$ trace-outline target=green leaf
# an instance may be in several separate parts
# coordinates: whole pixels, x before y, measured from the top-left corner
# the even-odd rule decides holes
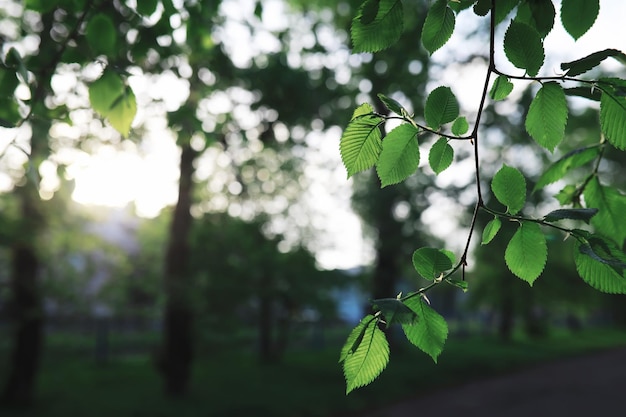
[[[0,67],[0,126],[8,128],[13,128],[20,121],[22,117],[19,111],[19,106],[14,96],[15,89],[19,85],[19,81],[14,70],[10,70],[1,66]]]
[[[422,297],[413,297],[406,300],[405,304],[418,315],[418,320],[411,324],[403,324],[402,327],[407,339],[414,345],[431,357],[436,364],[438,356],[442,353],[448,333],[448,327],[445,319],[423,301]]]
[[[17,72],[21,77],[23,82],[27,84],[29,83],[28,71],[26,67],[20,54],[15,48],[11,47],[7,53],[5,61],[8,66],[17,70]]]
[[[575,263],[577,271],[580,276],[587,284],[600,291],[612,294],[626,294],[626,277],[624,277],[624,265],[626,262],[626,256],[611,242],[605,241],[601,239],[590,239],[589,243],[584,243],[576,242]]]
[[[541,176],[534,187],[533,192],[544,187],[549,184],[553,183],[564,177],[570,170],[584,165],[596,159],[599,154],[600,148],[596,146],[591,147],[579,148],[568,153],[562,157],[548,168]]]
[[[351,25],[351,37],[353,44],[353,52],[376,52],[385,49],[397,41],[402,33],[403,27],[403,15],[402,4],[400,0],[381,0],[377,1],[369,0],[362,4]],[[378,3],[377,13],[374,19],[370,21],[375,6],[371,3]]]
[[[447,0],[437,0],[430,8],[427,14],[422,30],[421,36],[422,42],[427,51],[431,54],[443,46],[450,38],[454,30],[455,24],[455,15],[453,11],[447,4]]]
[[[565,95],[560,85],[555,82],[547,82],[541,87],[536,96],[531,103],[525,122],[525,126],[527,131],[539,145],[551,151],[561,142],[565,134],[565,126],[567,121],[568,113],[567,105]]]
[[[340,353],[339,364],[345,361],[349,354],[353,354],[357,349],[363,339],[365,331],[369,324],[375,320],[375,317],[372,315],[366,315],[354,329],[352,330],[342,348]]]
[[[376,95],[378,96],[378,97],[388,110],[402,116],[408,113],[399,102],[398,102],[392,98],[386,96],[380,93]]]
[[[547,247],[546,240],[538,224],[531,222],[522,222],[520,226],[509,242],[505,251],[505,261],[510,271],[518,277],[532,285],[544,269],[547,259]]]
[[[601,97],[601,90],[600,90],[594,86],[579,86],[577,87],[573,87],[564,89],[566,95],[571,96],[575,96],[585,98],[594,101],[600,101]]]
[[[449,7],[453,9],[456,13],[458,13],[473,6],[476,1],[477,0],[460,0],[456,1],[456,0],[449,3]]]
[[[561,205],[573,204],[578,202],[579,199],[577,195],[577,188],[573,185],[567,185],[562,189],[554,196]]]
[[[345,130],[340,140],[340,152],[343,163],[347,170],[348,178],[357,173],[368,169],[375,165],[378,159],[382,149],[382,143],[381,134],[379,126],[384,120],[380,117],[373,114],[373,109],[371,105],[364,103],[357,108],[354,113],[351,121]]]
[[[444,280],[451,285],[452,285],[462,290],[464,291],[462,292],[467,292],[469,287],[467,281],[459,280],[448,278]]]
[[[507,77],[503,75],[499,75],[495,80],[489,93],[491,99],[497,101],[505,99],[512,91],[514,86]]]
[[[598,213],[598,209],[594,208],[578,208],[576,209],[558,209],[553,211],[549,213],[544,217],[544,221],[551,222],[557,221],[565,219],[577,220],[581,220],[587,223]]]
[[[90,18],[86,26],[85,36],[89,45],[95,54],[101,54],[109,56],[117,55],[118,52],[116,44],[117,33],[113,22],[110,17],[103,13],[99,13]]]
[[[136,114],[137,109],[135,97],[130,87],[126,86],[120,76],[114,72],[109,70],[105,70],[102,76],[89,86],[89,97],[92,108],[104,118],[106,118],[113,127],[124,136],[128,136],[132,122]]]
[[[451,130],[454,135],[459,136],[460,136],[466,133],[469,129],[469,124],[464,116],[460,116],[462,117],[457,117],[451,127]]]
[[[566,71],[565,75],[573,77],[584,73],[594,68],[607,58],[612,57],[621,62],[626,64],[626,54],[616,49],[606,49],[591,54],[575,61],[567,62],[561,64],[561,69]]]
[[[441,276],[446,271],[451,269],[453,260],[451,259],[449,254],[439,249],[426,247],[417,249],[413,254],[412,260],[415,270],[424,278],[428,280],[433,280]]]
[[[385,319],[387,327],[393,324],[412,324],[417,319],[417,315],[400,300],[396,298],[385,298],[383,299],[378,299],[371,301],[374,307],[381,312]]]
[[[509,14],[520,2],[520,0],[498,0],[495,16],[495,21],[496,25],[502,22]],[[477,15],[482,16],[486,16],[491,9],[491,0],[478,0],[474,7],[474,11]]]
[[[26,0],[25,3],[26,8],[41,13],[46,13],[51,11],[58,6],[60,0]]]
[[[438,174],[446,169],[450,166],[452,162],[454,157],[454,153],[453,149],[449,144],[446,138],[440,138],[431,148],[429,155],[429,165],[437,175]]]
[[[451,122],[459,116],[459,105],[457,100],[451,89],[449,87],[439,86],[430,93],[426,101],[424,113],[424,116],[428,126],[435,130],[439,129],[442,124]]]
[[[501,227],[501,221],[498,217],[494,217],[494,219],[487,223],[483,231],[481,245],[485,245],[491,242],[495,237],[499,231]]]
[[[373,381],[385,368],[389,360],[389,346],[384,333],[378,327],[376,320],[371,320],[366,323],[362,338],[357,348],[347,354],[343,362],[343,368],[347,386],[346,389],[346,394]]]
[[[579,249],[581,253],[583,253],[599,262],[610,266],[622,276],[626,267],[626,262],[624,259],[624,255],[613,243],[595,235],[586,236],[586,241],[582,242]]]
[[[138,0],[137,3],[137,11],[140,15],[145,16],[150,16],[156,11],[158,4],[158,0]]]
[[[561,7],[561,20],[564,28],[576,41],[591,28],[595,22],[599,13],[599,0],[562,0]]]
[[[512,21],[506,32],[504,40],[504,47],[505,53],[509,61],[518,68],[526,70],[527,74],[531,76],[536,76],[544,61],[544,51],[542,41],[538,32],[529,25],[515,21]]]
[[[605,236],[615,241],[618,245],[622,245],[626,236],[626,223],[623,218],[626,212],[626,195],[621,194],[619,191],[611,187],[606,187],[601,185],[597,177],[594,177],[586,186],[583,194],[587,207],[593,207],[599,210],[596,216],[591,219],[591,224]]]
[[[420,156],[419,151],[419,146],[417,140],[418,129],[410,124],[406,123],[398,126],[391,131],[385,138],[382,145],[382,150],[376,166],[377,173],[381,181],[382,187],[398,183],[406,179],[416,171],[419,165]]]
[[[600,106],[600,119],[601,129],[610,143],[617,148],[621,150],[626,150],[626,81],[614,78],[602,78],[597,85],[602,91]]]
[[[542,39],[546,37],[549,34],[553,27],[556,13],[552,0],[526,0],[519,6],[515,20],[525,24],[536,30]]]
[[[504,165],[495,175],[492,181],[491,188],[498,201],[507,207],[507,212],[513,215],[519,212],[524,206],[526,199],[526,182],[524,176],[515,168]]]
[[[491,9],[491,0],[478,0],[474,6],[473,9],[475,14],[479,16],[486,16],[489,12]]]

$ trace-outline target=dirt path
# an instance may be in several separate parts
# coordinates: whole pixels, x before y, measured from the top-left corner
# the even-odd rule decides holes
[[[580,358],[569,359],[504,376],[469,384],[435,393],[429,396],[405,402],[369,413],[362,417],[398,417],[421,416],[452,417],[541,417],[545,416],[590,417],[626,416],[626,349],[619,349]]]

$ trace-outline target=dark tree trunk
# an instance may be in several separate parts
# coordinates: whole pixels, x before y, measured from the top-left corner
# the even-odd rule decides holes
[[[192,177],[194,170],[193,163],[197,154],[188,144],[182,147],[180,167],[179,194],[171,225],[169,239],[165,261],[165,274],[166,302],[164,322],[164,342],[161,363],[165,381],[165,392],[171,396],[182,396],[188,391],[193,353],[193,313],[189,298],[189,294],[191,283],[188,269],[189,251],[189,236],[192,218],[190,211],[192,198],[193,182]]]
[[[259,301],[259,358],[262,363],[270,363],[274,361],[273,336],[273,322],[274,318],[272,304],[272,298],[267,294],[261,294]]]
[[[11,283],[14,300],[13,310],[15,317],[15,324],[10,368],[3,394],[3,400],[10,404],[27,405],[32,401],[41,354],[43,318],[42,313],[40,296],[38,291],[37,274],[39,263],[35,249],[30,245],[15,245],[11,251],[12,260]]]

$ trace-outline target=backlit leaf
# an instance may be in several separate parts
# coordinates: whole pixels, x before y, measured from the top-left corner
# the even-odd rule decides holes
[[[577,271],[581,278],[592,287],[602,292],[614,294],[626,294],[626,278],[624,275],[624,265],[626,262],[626,256],[611,242],[597,239],[591,239],[585,244],[578,242],[575,247],[575,263]]]
[[[601,128],[607,139],[612,145],[621,150],[626,150],[626,81],[615,78],[605,78],[598,81],[598,86],[602,91],[600,106],[600,120]]]
[[[403,324],[402,327],[407,338],[410,342],[424,352],[431,356],[435,363],[438,357],[442,351],[448,334],[448,327],[445,319],[423,301],[422,297],[413,297],[405,301],[406,305],[417,314],[418,318],[413,324]]]
[[[566,71],[566,76],[576,76],[584,73],[594,68],[607,58],[612,57],[625,64],[626,64],[626,54],[616,49],[605,49],[605,50],[596,52],[575,61],[567,62],[561,64],[561,69]]]
[[[568,33],[576,40],[586,33],[591,28],[595,22],[599,13],[599,0],[562,0],[561,7],[561,19],[563,26]]]
[[[519,212],[524,206],[526,199],[526,182],[524,176],[515,168],[504,165],[495,175],[492,181],[491,188],[499,202],[507,207],[507,212],[513,215]]]
[[[529,25],[515,21],[512,21],[506,32],[504,40],[504,47],[505,53],[509,61],[518,68],[526,70],[527,74],[531,76],[536,76],[544,61],[544,51],[542,41],[538,32]]]
[[[451,8],[447,6],[447,0],[437,0],[430,8],[427,14],[422,30],[421,38],[424,46],[429,53],[433,53],[444,45],[450,38],[454,30],[455,24],[455,15]]]
[[[503,75],[499,75],[495,80],[489,93],[491,99],[497,101],[505,99],[512,91],[514,86],[507,77]]]
[[[377,299],[372,301],[373,306],[378,310],[379,310],[385,319],[388,328],[391,324],[412,324],[417,319],[417,315],[397,298],[385,298],[383,299]]]
[[[626,195],[624,195],[614,188],[601,185],[597,177],[594,177],[586,186],[583,194],[587,207],[598,208],[598,213],[591,220],[591,224],[603,233],[607,237],[615,241],[618,245],[622,245],[626,236],[626,221],[623,220],[626,213]]]
[[[429,154],[429,165],[437,175],[438,174],[450,166],[452,162],[454,157],[454,153],[453,149],[449,144],[447,138],[440,138],[431,148]]]
[[[501,222],[500,218],[496,217],[488,222],[483,231],[481,244],[484,245],[490,243],[497,234],[501,227]]]
[[[129,133],[130,127],[137,111],[135,96],[130,87],[126,86],[120,76],[116,73],[109,70],[105,70],[101,77],[89,86],[89,97],[92,108],[104,118],[106,118],[113,127],[126,137]]]
[[[412,256],[413,265],[416,271],[424,278],[429,280],[433,280],[439,277],[443,273],[452,268],[452,261],[449,255],[438,249],[425,247],[415,250]]]
[[[89,20],[86,26],[85,36],[89,45],[95,54],[101,54],[109,56],[113,56],[117,54],[116,40],[117,34],[114,24],[110,17],[102,13],[94,14]]]
[[[462,117],[457,117],[454,121],[451,127],[451,130],[454,135],[459,136],[460,136],[466,133],[469,129],[469,124],[464,116],[460,116]]]
[[[404,180],[415,172],[418,168],[420,157],[417,139],[418,129],[410,124],[406,123],[400,125],[392,130],[385,138],[382,145],[382,150],[376,166],[377,173],[381,181],[382,187],[398,183]]]
[[[351,37],[353,44],[353,52],[376,52],[385,49],[397,41],[402,33],[403,27],[403,17],[402,4],[400,0],[379,0],[377,13],[374,19],[370,21],[373,8],[373,4],[374,0],[368,0],[362,4],[357,14],[353,20],[351,28]]]
[[[448,278],[444,280],[451,285],[452,285],[464,291],[466,293],[469,287],[469,286],[467,281],[459,280]]]
[[[439,129],[442,124],[451,122],[459,116],[459,105],[457,100],[451,89],[449,87],[439,86],[430,93],[426,101],[424,113],[424,116],[428,126],[435,130]]]
[[[531,222],[522,222],[520,226],[509,242],[505,251],[505,262],[513,274],[532,285],[544,269],[547,259],[547,246],[545,237],[538,224]]]
[[[545,38],[549,34],[553,27],[556,13],[552,0],[528,0],[522,2],[519,7],[515,19],[517,21],[526,24],[538,32],[541,38]]]
[[[348,178],[358,172],[366,170],[370,168],[376,164],[382,149],[382,143],[381,134],[379,126],[383,120],[382,118],[373,114],[373,109],[371,105],[364,103],[357,108],[354,113],[352,119],[344,131],[340,141],[340,152],[343,163],[347,170]]]
[[[564,177],[566,173],[573,169],[584,165],[596,159],[599,154],[599,147],[593,146],[594,147],[579,148],[568,153],[562,157],[548,168],[541,176],[534,187],[533,191],[543,188],[547,185],[555,182]]]
[[[354,329],[352,330],[343,346],[340,354],[339,363],[341,363],[345,360],[348,355],[353,353],[356,351],[362,340],[366,329],[371,322],[375,320],[374,316],[370,315],[366,315]]]
[[[575,204],[579,204],[579,198],[577,194],[577,187],[573,185],[569,184],[564,187],[554,196],[561,205]]]
[[[531,103],[526,119],[525,126],[527,131],[539,145],[551,151],[561,142],[564,137],[568,113],[566,100],[563,90],[559,84],[555,82],[544,83]]]
[[[378,96],[378,98],[382,101],[386,108],[392,112],[397,113],[395,114],[401,115],[408,114],[408,112],[403,108],[401,104],[392,98],[386,96],[380,93],[376,95]]]
[[[356,349],[346,355],[343,361],[343,368],[346,381],[346,394],[357,388],[361,387],[370,383],[383,371],[389,360],[389,346],[384,333],[379,328],[376,320],[370,320],[365,325],[365,329],[361,340]]]

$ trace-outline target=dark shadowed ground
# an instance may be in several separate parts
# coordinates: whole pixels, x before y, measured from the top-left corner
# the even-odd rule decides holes
[[[397,417],[420,416],[454,417],[491,416],[503,417],[556,416],[579,417],[610,416],[626,416],[626,349],[623,348],[589,356],[562,360],[555,363],[532,368],[509,375],[481,381],[433,393],[427,396],[368,413],[363,417]]]

